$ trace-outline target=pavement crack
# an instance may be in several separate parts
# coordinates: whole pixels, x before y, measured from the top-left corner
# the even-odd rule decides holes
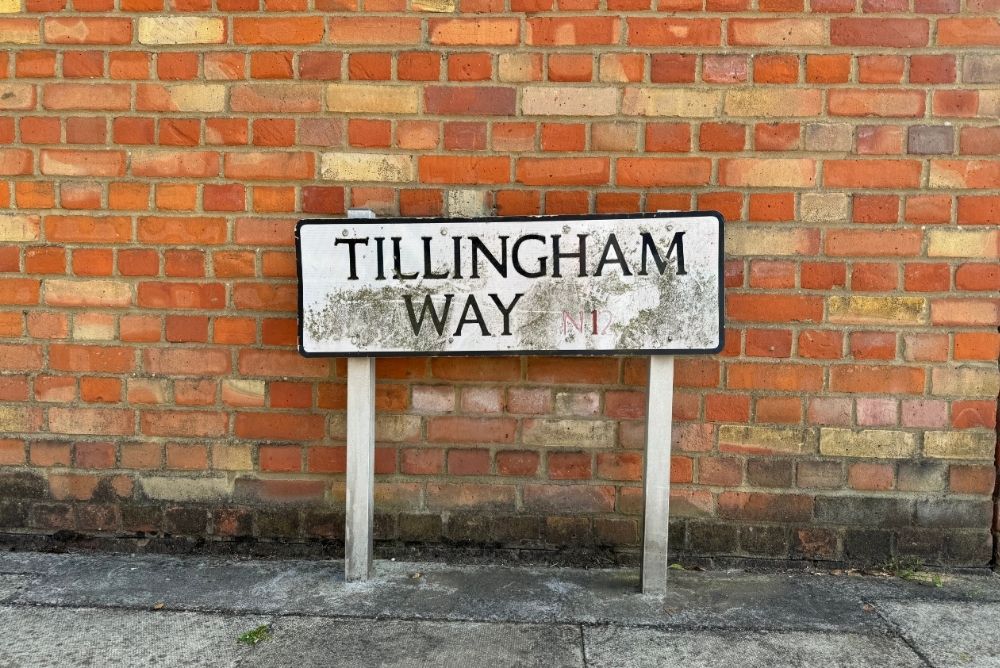
[[[870,605],[891,631],[929,668],[939,668],[910,638],[894,620],[885,613],[875,601],[866,600],[862,600],[863,604]]]
[[[583,624],[579,624],[578,627],[580,639],[580,643],[581,659],[583,668],[587,668],[588,664],[587,657],[587,652],[585,634],[585,629]]]

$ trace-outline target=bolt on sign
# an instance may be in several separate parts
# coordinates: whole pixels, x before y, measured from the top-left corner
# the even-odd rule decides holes
[[[723,346],[723,219],[715,212],[466,219],[302,220],[295,229],[299,279],[299,337],[301,354],[308,356],[467,355],[478,354],[665,354],[718,352]]]

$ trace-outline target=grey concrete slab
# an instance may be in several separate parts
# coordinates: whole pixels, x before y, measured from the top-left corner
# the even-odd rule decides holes
[[[19,575],[4,575],[0,574],[0,604],[27,590],[33,579],[33,576]]]
[[[888,617],[908,641],[936,667],[965,666],[980,668],[1000,668],[1000,605],[978,603],[926,601],[876,601],[875,605]]]
[[[181,612],[155,612],[83,608],[42,608],[0,605],[0,627],[3,631],[0,643],[0,667],[63,668],[81,666],[209,666],[223,668],[240,666],[240,659],[249,655],[253,649],[236,641],[240,634],[268,621],[261,617],[238,617]]]
[[[293,561],[260,561],[144,555],[67,555],[60,566],[48,566],[44,577],[13,600],[30,604],[87,606],[108,604],[130,607],[147,607],[160,600],[170,609],[270,614],[287,614],[444,620],[592,623],[612,623],[689,628],[760,628],[776,630],[817,630],[871,632],[884,629],[884,622],[876,615],[865,614],[859,594],[831,578],[811,577],[796,573],[751,574],[740,572],[671,572],[670,589],[664,597],[640,595],[637,569],[512,568],[497,566],[451,566],[439,563],[376,562],[376,578],[365,582],[344,582],[341,562]]]
[[[424,666],[467,668],[471,666],[504,666],[566,668],[583,666],[581,635],[579,627],[568,625],[546,625],[439,622],[350,620],[286,617],[275,620],[269,640],[255,647],[252,654],[244,659],[245,666],[292,666],[302,668],[335,666],[401,668]]]
[[[732,667],[753,668],[784,668],[822,666],[826,668],[869,668],[876,666],[899,668],[919,668],[927,665],[899,639],[884,636],[841,633],[788,632],[751,632],[669,631],[652,629],[613,627],[585,628],[585,648],[587,665],[593,668],[661,668],[665,666],[682,666],[686,668]]]

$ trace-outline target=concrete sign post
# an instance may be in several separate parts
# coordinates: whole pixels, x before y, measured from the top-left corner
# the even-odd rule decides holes
[[[666,585],[673,354],[716,353],[723,347],[722,255],[723,251],[722,217],[713,212],[477,219],[302,220],[296,230],[299,282],[299,348],[304,356],[350,356],[348,367],[347,578],[364,579],[370,575],[374,440],[373,357],[407,355],[494,355],[499,354],[650,355],[643,577],[643,591],[663,591]]]

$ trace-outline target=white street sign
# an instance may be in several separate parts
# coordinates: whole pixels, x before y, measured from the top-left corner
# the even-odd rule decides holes
[[[604,216],[465,219],[302,220],[297,227],[300,348],[303,355],[452,355],[520,353],[581,354],[641,354],[712,353],[723,346],[723,220],[716,212],[694,212]]]

